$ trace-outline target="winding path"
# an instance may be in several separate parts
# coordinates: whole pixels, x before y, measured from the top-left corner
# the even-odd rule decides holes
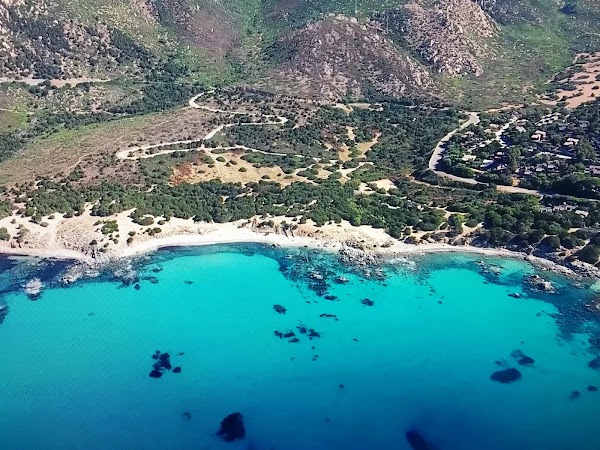
[[[260,122],[231,123],[219,125],[210,131],[204,136],[197,139],[172,141],[156,144],[149,144],[140,146],[130,147],[116,153],[117,158],[131,160],[145,159],[167,154],[178,152],[187,152],[199,149],[212,151],[217,150],[244,150],[267,155],[286,156],[294,156],[307,157],[303,155],[292,155],[284,153],[269,152],[252,148],[243,145],[208,147],[204,146],[204,142],[211,139],[225,128],[236,126],[251,126],[282,125],[288,122],[288,118],[282,116],[264,115],[242,111],[231,111],[212,108],[198,103],[198,99],[206,93],[202,93],[196,95],[190,99],[188,103],[190,108],[205,110],[210,112],[237,115],[244,115],[254,117],[261,117],[267,120]],[[167,149],[159,151],[155,153],[144,153],[147,151],[156,148],[174,145],[187,145],[189,144],[200,144],[199,146],[187,149]],[[140,155],[133,155],[138,152],[145,152]],[[209,91],[205,94],[210,94],[215,91]],[[268,120],[273,118],[276,120]]]

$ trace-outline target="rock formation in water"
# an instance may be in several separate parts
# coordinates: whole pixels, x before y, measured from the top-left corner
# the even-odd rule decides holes
[[[287,310],[286,309],[284,306],[277,304],[273,306],[274,311],[280,314],[285,314]]]
[[[0,324],[2,323],[7,315],[9,310],[7,305],[0,305]]]
[[[365,306],[373,306],[375,302],[367,298],[362,300],[362,304]]]
[[[406,438],[410,446],[414,450],[433,450],[433,447],[428,444],[424,437],[418,432],[413,430],[409,430],[411,431],[406,432]]]
[[[43,287],[44,287],[42,281],[38,278],[33,278],[26,283],[24,287],[25,292],[31,300],[36,300],[40,297]]]
[[[152,355],[152,359],[156,361],[153,365],[153,369],[149,375],[152,378],[161,378],[165,371],[171,370],[172,366],[169,353],[162,353],[158,350]],[[182,368],[177,367],[172,371],[175,373],[180,373]]]
[[[596,370],[600,371],[600,356],[598,356],[592,360],[588,363],[588,367],[593,369]]]
[[[516,350],[511,353],[512,357],[516,360],[519,365],[525,366],[529,366],[535,364],[535,360],[532,358],[526,355],[520,350]]]
[[[521,379],[522,375],[518,369],[514,368],[510,368],[494,372],[491,376],[491,380],[501,383],[505,384],[512,383]]]
[[[578,399],[581,395],[581,392],[577,390],[575,390],[571,392],[569,396],[569,399],[572,400]]]
[[[236,412],[229,415],[222,420],[219,431],[218,430],[217,435],[222,437],[224,441],[231,442],[240,439],[244,439],[245,435],[245,430],[243,422],[243,416],[240,412]]]

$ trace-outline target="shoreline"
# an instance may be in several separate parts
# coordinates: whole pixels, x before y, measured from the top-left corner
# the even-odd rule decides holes
[[[98,258],[94,258],[80,251],[54,246],[47,248],[18,247],[0,246],[0,256],[9,257],[29,257],[77,262],[97,267],[140,256],[169,248],[186,248],[207,246],[245,244],[263,244],[283,248],[306,248],[330,252],[338,252],[344,248],[351,248],[346,242],[325,237],[303,236],[289,236],[274,232],[258,232],[248,228],[241,227],[239,223],[231,222],[223,224],[213,225],[214,229],[204,234],[174,233],[167,236],[153,237],[112,251]],[[357,251],[385,259],[437,253],[460,253],[518,260],[530,263],[539,270],[550,271],[572,277],[582,278],[581,274],[563,265],[544,258],[504,249],[479,247],[467,245],[454,245],[443,243],[408,244],[393,240],[388,235],[388,245],[375,244],[375,247]],[[387,235],[381,230],[371,229],[374,233]],[[364,231],[363,227],[352,227],[356,231]]]

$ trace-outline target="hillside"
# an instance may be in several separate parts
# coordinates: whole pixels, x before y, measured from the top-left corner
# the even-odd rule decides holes
[[[310,24],[286,36],[267,49],[267,53],[276,67],[275,77],[282,85],[286,82],[293,81],[304,94],[326,99],[338,99],[345,96],[360,98],[372,96],[394,98],[437,94],[437,89],[428,70],[421,64],[381,32],[373,22],[361,23],[356,19],[341,15],[336,15]]]

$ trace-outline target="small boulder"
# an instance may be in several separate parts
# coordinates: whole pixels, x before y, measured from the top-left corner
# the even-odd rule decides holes
[[[152,378],[161,378],[163,374],[162,373],[160,370],[154,369],[150,372],[149,376]]]
[[[177,366],[175,368],[174,367],[172,372],[175,373],[181,373],[181,367]]]

